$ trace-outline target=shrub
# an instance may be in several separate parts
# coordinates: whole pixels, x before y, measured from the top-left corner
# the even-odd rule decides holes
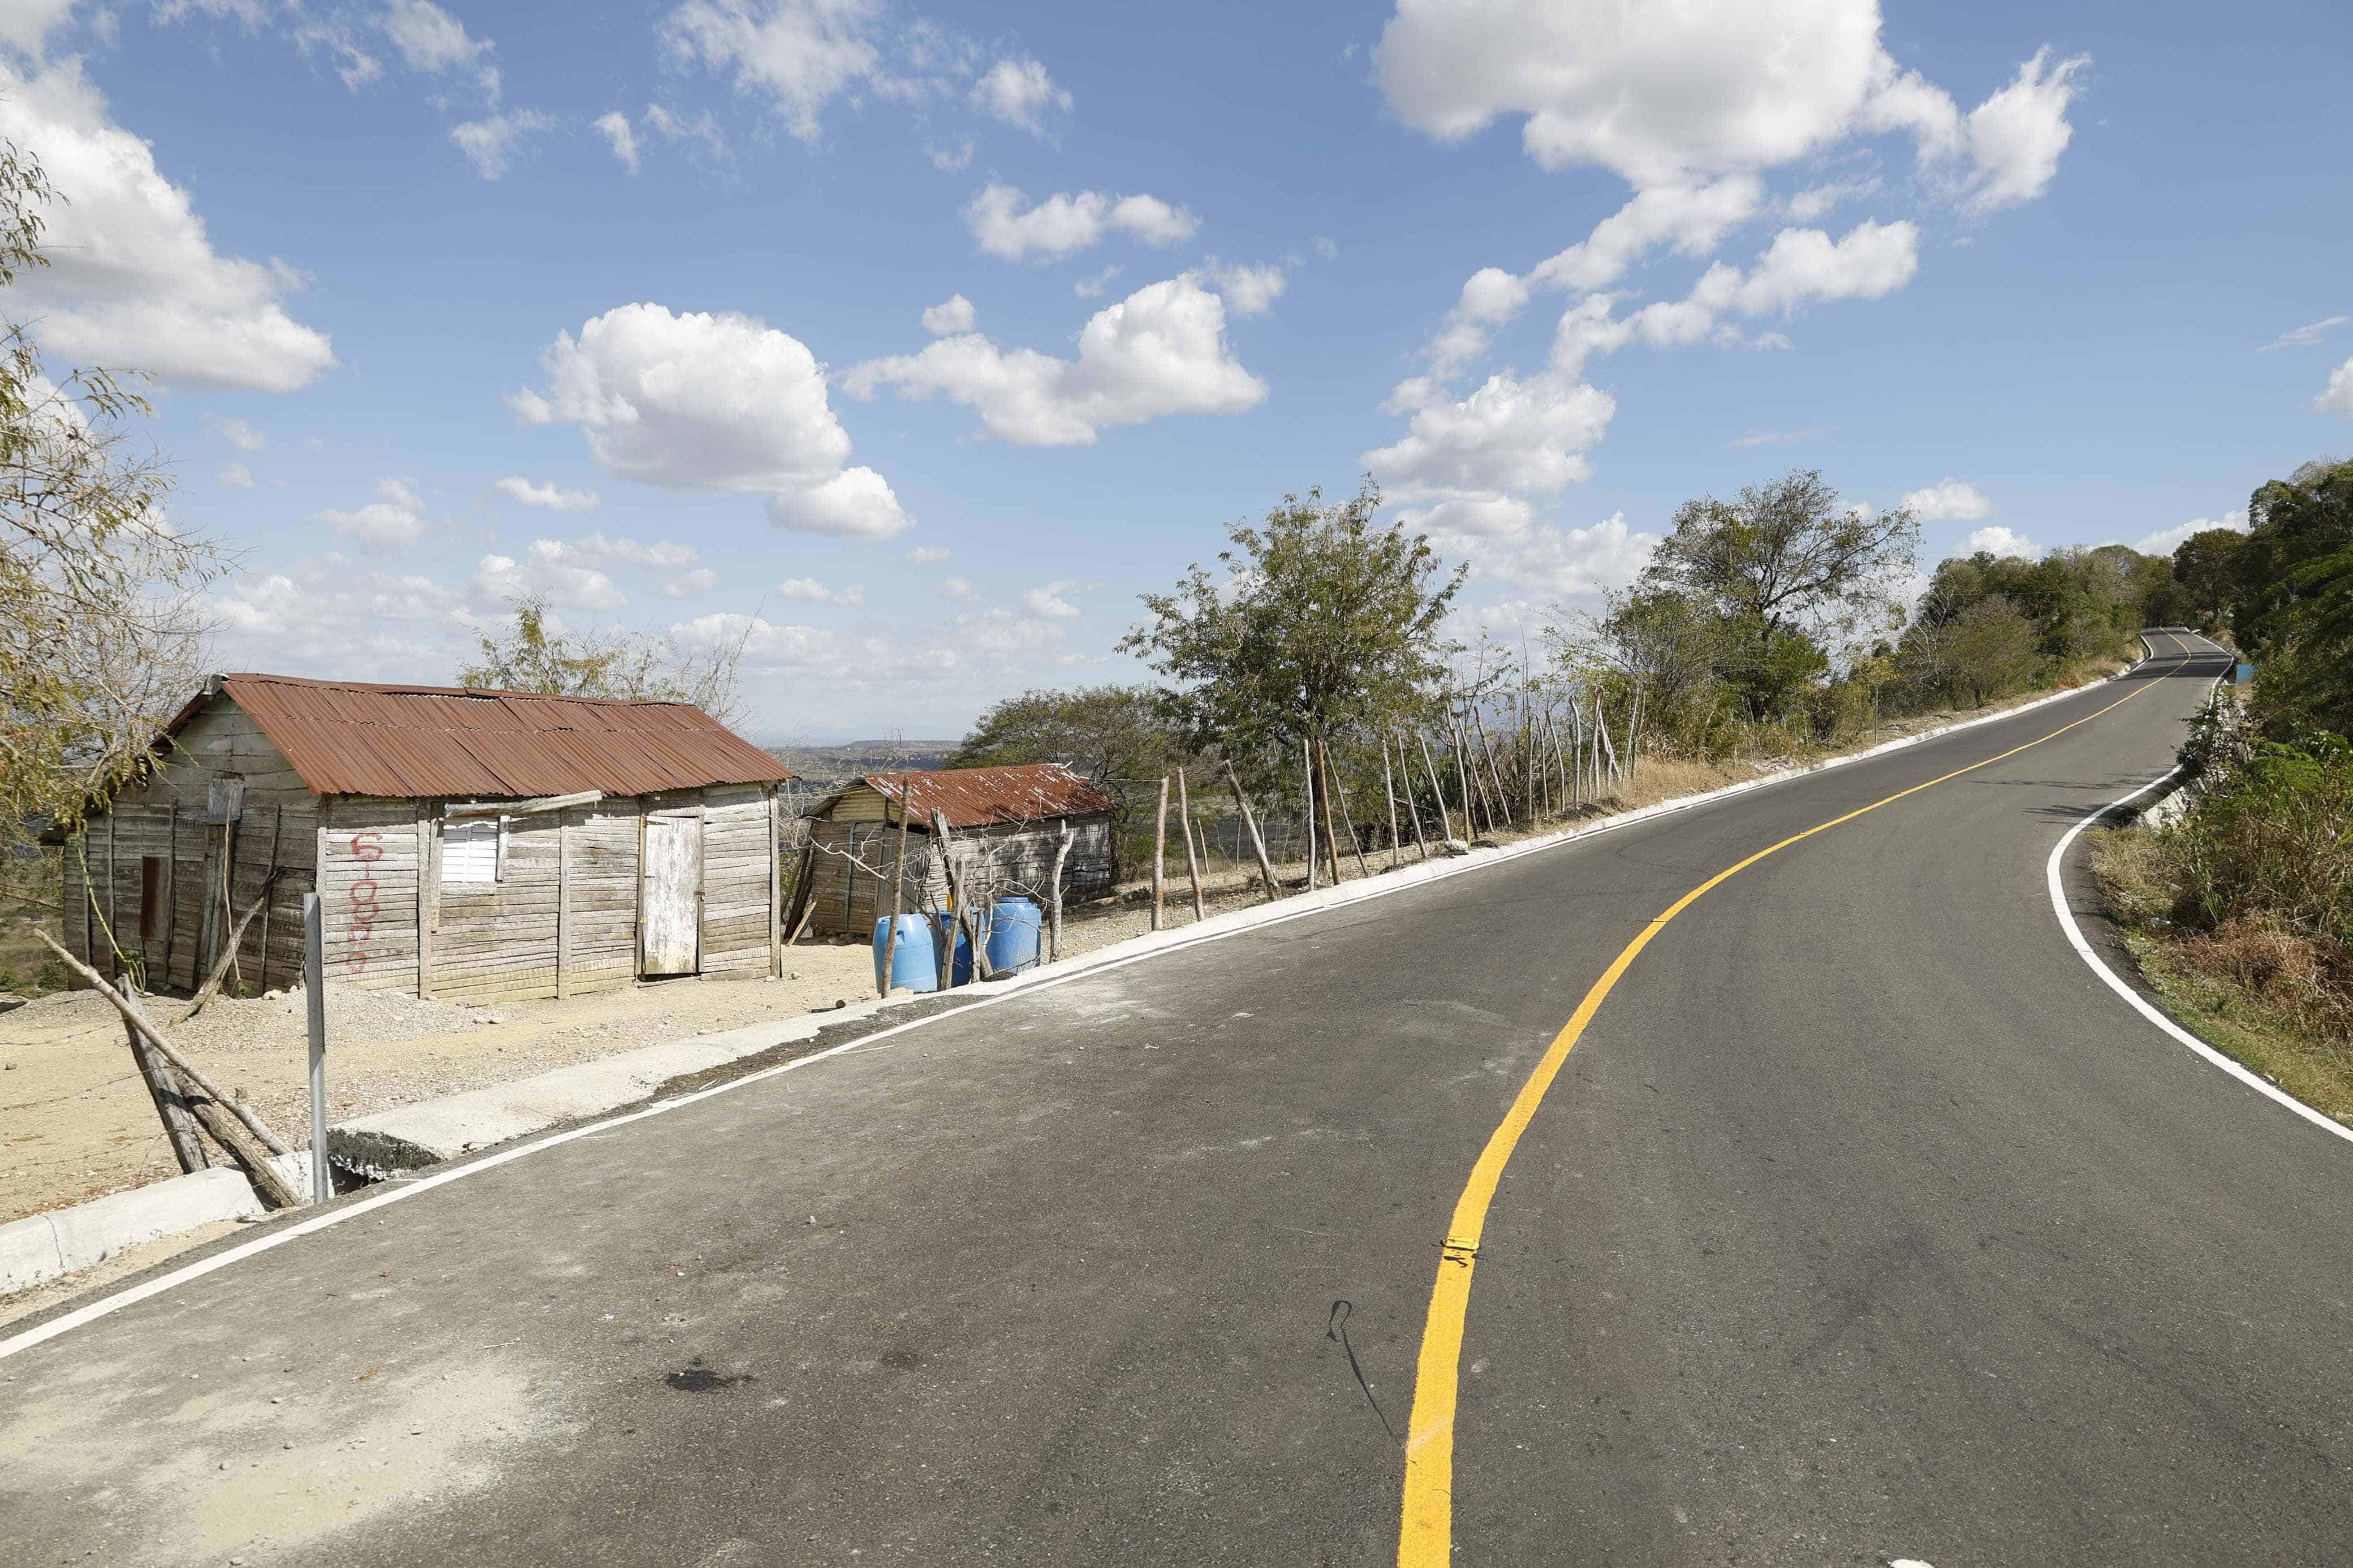
[[[2248,921],[2301,937],[2342,945],[2353,942],[2353,746],[2324,736],[2309,750],[2264,741],[2253,744],[2243,762],[2207,773],[2196,803],[2163,837],[2176,870],[2177,921],[2209,932]]]

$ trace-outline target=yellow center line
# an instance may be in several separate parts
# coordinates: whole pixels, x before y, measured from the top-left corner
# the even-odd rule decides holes
[[[1505,1165],[1568,1055],[1618,981],[1660,931],[1704,895],[1748,867],[1792,845],[1894,802],[2018,754],[2091,721],[2150,689],[2152,680],[2092,713],[2017,747],[1892,795],[1791,836],[1736,863],[1683,894],[1650,922],[1617,954],[1546,1051],[1482,1150],[1452,1213],[1441,1250],[1418,1361],[1414,1397],[1406,1446],[1406,1466],[1398,1554],[1399,1568],[1451,1568],[1454,1427],[1458,1395],[1460,1358],[1472,1275],[1486,1218]],[[2192,656],[2179,639],[2171,637],[2187,665]]]

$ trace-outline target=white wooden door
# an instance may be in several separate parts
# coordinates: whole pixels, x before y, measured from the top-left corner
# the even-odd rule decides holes
[[[646,824],[645,849],[641,876],[641,919],[642,973],[649,975],[692,973],[698,972],[702,837],[700,818],[692,814],[649,815]]]

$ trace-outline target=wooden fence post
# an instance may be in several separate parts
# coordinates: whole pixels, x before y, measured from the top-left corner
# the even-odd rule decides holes
[[[1391,869],[1398,868],[1401,864],[1401,837],[1398,815],[1394,776],[1390,763],[1388,740],[1385,734],[1379,737],[1383,753],[1385,797],[1391,832]]]
[[[1303,738],[1303,781],[1304,792],[1307,876],[1306,890],[1312,892],[1317,886],[1317,863],[1319,856],[1315,835],[1316,823],[1314,777],[1312,739]]]
[[[1054,861],[1050,891],[1050,919],[1048,962],[1058,961],[1063,924],[1063,900],[1062,887],[1065,863],[1074,841],[1074,831],[1066,817],[1062,824]]]
[[[892,866],[892,880],[890,919],[879,986],[879,994],[887,998],[895,979],[895,954],[902,908],[905,856],[908,831],[907,783],[903,778],[901,783],[900,824]]]
[[[1164,774],[1159,781],[1152,890],[1152,905],[1149,929],[1156,932],[1164,926],[1164,898],[1166,862],[1166,834],[1169,789],[1167,777]]]
[[[1180,826],[1184,831],[1187,859],[1196,921],[1207,919],[1201,882],[1200,866],[1196,855],[1189,808],[1189,795],[1185,769],[1180,766],[1176,774],[1179,799]]]

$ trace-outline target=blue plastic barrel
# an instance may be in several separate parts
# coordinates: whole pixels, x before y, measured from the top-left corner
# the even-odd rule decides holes
[[[1039,963],[1042,918],[1039,906],[1028,898],[1004,897],[992,905],[990,929],[985,950],[993,973],[999,975],[1018,973]]]
[[[873,937],[873,962],[878,991],[903,988],[917,992],[931,992],[938,989],[938,965],[934,927],[929,920],[921,914],[905,913],[898,916],[898,940],[894,950],[889,947],[891,919],[887,917],[876,921]],[[884,956],[887,949],[892,952],[892,975],[888,987],[883,985]]]

